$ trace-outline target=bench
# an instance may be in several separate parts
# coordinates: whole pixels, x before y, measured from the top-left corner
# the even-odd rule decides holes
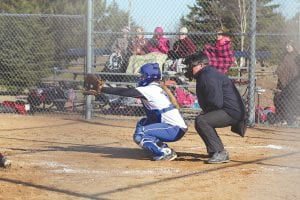
[[[112,76],[115,80],[119,80],[121,82],[128,82],[137,81],[139,77],[139,75],[137,74],[121,73],[103,72],[96,72],[92,74],[94,74],[98,75],[100,77],[105,80],[110,80]],[[60,70],[56,70],[56,72],[54,75],[54,79],[58,79],[57,76],[58,73],[69,73],[73,74],[73,81],[77,82],[76,81],[78,80],[76,80],[78,76],[84,76],[86,73],[82,71],[61,70]]]
[[[82,48],[69,48],[64,54],[65,57],[70,59],[74,59],[81,58],[86,56],[86,49]],[[94,51],[94,56],[106,56],[111,54],[112,53],[110,49],[108,48],[95,48]]]
[[[139,79],[139,75],[137,74],[122,73],[106,72],[95,72],[93,73],[97,75],[103,79],[106,80],[107,83],[121,86],[131,86],[135,87]],[[230,68],[234,70],[238,70],[237,76],[229,76],[230,80],[231,78],[237,86],[242,88],[247,86],[249,83],[248,76],[244,75],[244,76],[241,75],[241,71],[244,70],[248,72],[250,56],[250,52],[246,51],[234,51],[235,58],[237,59],[241,58],[245,58],[246,62],[244,66],[240,67],[235,66]],[[68,73],[73,75],[73,79],[69,80],[63,79],[56,77],[50,80],[60,82],[58,81],[67,82],[72,82],[75,84],[79,84],[83,85],[83,77],[87,74],[83,71],[79,71],[65,70],[57,69],[55,75],[62,73]],[[261,61],[262,60],[266,60],[271,58],[272,54],[271,52],[267,51],[257,51],[256,54],[256,58]],[[195,86],[194,82],[190,82],[186,84],[182,84],[178,85],[179,87],[190,88],[195,88]],[[82,76],[82,79],[78,79],[78,76]]]

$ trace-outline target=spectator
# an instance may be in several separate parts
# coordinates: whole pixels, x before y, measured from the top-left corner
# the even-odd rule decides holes
[[[293,78],[297,76],[298,74],[297,68],[295,60],[298,54],[297,50],[291,41],[290,42],[286,44],[286,53],[282,62],[280,66],[279,65],[275,73],[278,77],[277,88],[279,90],[283,90]]]
[[[110,56],[108,61],[105,66],[104,71],[113,72],[117,72],[121,73],[125,72],[127,68],[128,62],[130,55],[129,55],[127,50],[129,41],[128,34],[130,30],[129,27],[125,27],[122,29],[121,30],[123,34],[122,37],[117,38],[113,44],[111,48],[112,53]]]
[[[245,134],[245,116],[246,114],[244,105],[240,94],[232,81],[225,75],[208,64],[209,61],[205,55],[201,53],[202,54],[193,54],[187,59],[185,61],[188,66],[188,72],[185,74],[189,79],[196,78],[196,95],[203,112],[198,115],[195,120],[195,128],[205,144],[209,156],[208,163],[222,163],[229,162],[229,153],[224,148],[224,146],[220,138],[217,133],[216,128],[220,128],[230,126],[232,131],[242,136]]]
[[[164,34],[163,28],[161,27],[156,27],[154,31],[154,33],[153,37],[149,40],[147,44],[147,48],[148,52],[156,52],[166,54],[168,54],[170,47],[169,40],[163,36]]]
[[[169,58],[174,59],[184,58],[196,52],[197,48],[195,44],[193,42],[188,36],[187,33],[188,33],[188,29],[186,27],[182,27],[181,29],[180,27],[180,32],[179,39],[174,43],[173,48],[169,53]]]
[[[146,46],[147,41],[144,36],[143,34],[138,34],[134,36],[132,40],[130,40],[128,48],[131,55],[145,55],[147,51]],[[135,30],[136,33],[142,33],[143,31],[144,30],[140,27],[137,27]]]
[[[276,108],[276,118],[277,122],[283,122],[288,124],[289,125],[293,125],[293,124],[300,115],[300,54],[298,54],[293,61],[296,63],[293,67],[297,68],[295,73],[294,71],[293,77],[289,76],[288,77],[289,80],[280,91],[275,94],[274,99],[274,104]],[[287,47],[290,48],[292,47]],[[281,86],[283,85],[278,85]]]
[[[125,27],[121,29],[122,34],[123,33],[122,37],[117,38],[113,44],[111,49],[113,53],[114,52],[118,52],[124,54],[127,52],[128,42],[128,34],[130,30],[129,27]]]
[[[215,45],[206,44],[203,51],[206,56],[207,56],[209,61],[209,65],[213,66],[214,67],[219,71],[225,74],[228,72],[229,68],[233,66],[235,59],[230,37],[229,36],[229,32],[221,29],[222,30],[218,31],[217,38]]]

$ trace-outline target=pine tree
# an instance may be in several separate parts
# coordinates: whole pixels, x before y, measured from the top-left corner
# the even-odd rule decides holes
[[[193,6],[189,6],[190,12],[189,14],[181,19],[181,24],[188,27],[193,32],[200,32],[204,35],[194,37],[197,42],[199,48],[201,49],[204,44],[212,41],[216,37],[212,33],[216,33],[218,29],[222,27],[228,29],[233,33],[232,37],[234,42],[234,49],[247,50],[248,43],[247,36],[250,30],[249,23],[250,25],[250,1],[244,0],[197,0]],[[278,4],[274,4],[272,0],[257,0],[257,34],[270,33],[270,35],[274,33],[281,33],[285,23],[284,17],[275,10],[280,6]],[[271,37],[263,36],[257,36],[257,50],[268,50],[274,52],[274,58],[276,58],[277,50],[282,44],[279,42],[273,43]]]
[[[85,30],[85,26],[86,0],[21,0],[6,0],[0,2],[0,25],[1,29],[0,34],[0,84],[10,91],[21,92],[30,87],[35,86],[45,77],[49,76],[54,66],[59,65],[63,65],[63,67],[68,67],[64,61],[68,61],[64,55],[71,48],[85,48],[84,38]],[[111,5],[107,5],[106,1],[96,0],[94,6],[94,16],[96,20],[94,26],[96,32],[101,31],[106,32],[110,30],[119,32],[122,27],[128,24],[128,13],[120,9],[114,1]],[[101,35],[95,34],[95,47],[102,47],[109,46],[114,36],[110,34],[106,39]],[[19,15],[8,15],[3,13],[21,14]]]
[[[23,16],[11,15],[13,16],[0,16],[0,26],[2,30],[0,33],[0,76],[1,84],[6,86],[7,90],[13,93],[22,93],[24,89],[37,84],[41,79],[49,74],[52,64],[55,50],[52,42],[52,38],[51,34],[47,33],[48,29],[44,26],[42,21],[37,18],[30,18]]]

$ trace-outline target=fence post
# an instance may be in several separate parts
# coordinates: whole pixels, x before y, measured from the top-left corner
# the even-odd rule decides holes
[[[248,125],[250,126],[254,126],[255,122],[255,80],[256,60],[256,34],[256,0],[252,0],[251,3],[251,17],[250,36],[250,57],[249,76],[249,89],[248,96],[249,102]]]
[[[93,47],[92,49],[93,41],[93,33],[92,35],[93,29],[93,0],[87,0],[87,31],[86,54],[86,73],[90,73],[92,72],[93,54]],[[91,119],[92,111],[92,97],[91,95],[87,95],[86,97],[85,108],[85,119],[89,120]]]
[[[300,46],[300,11],[298,14],[298,46]],[[300,5],[299,8],[300,10]]]
[[[132,3],[131,0],[128,0],[128,26],[130,30],[131,26],[131,18],[130,20],[131,14],[131,7]]]

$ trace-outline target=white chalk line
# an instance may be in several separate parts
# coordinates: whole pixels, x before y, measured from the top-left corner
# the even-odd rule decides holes
[[[174,168],[160,168],[142,169],[144,170],[138,169],[128,169],[116,168],[114,169],[110,168],[98,170],[94,170],[75,168],[68,165],[56,162],[40,162],[36,161],[38,162],[32,162],[31,164],[33,165],[44,166],[48,167],[50,172],[56,173],[71,174],[97,174],[103,176],[118,176],[139,175],[152,175],[163,174],[168,175],[177,174],[181,172],[181,170]]]
[[[93,170],[76,168],[69,166],[65,164],[54,162],[36,162],[31,164],[46,166],[45,165],[50,168],[49,171],[50,172],[57,174],[75,174],[88,175],[104,177],[111,177],[130,176],[134,176],[169,175],[177,175],[198,174],[203,173],[203,170],[192,170],[194,171],[187,170],[183,170],[176,168],[162,168],[140,169],[129,169],[117,168],[113,169],[109,168],[98,170]],[[265,171],[276,172],[291,170],[295,172],[296,170],[296,172],[300,171],[300,169],[286,166],[284,167],[274,166],[270,166],[268,167],[264,166],[260,168]],[[244,170],[249,170],[247,169],[241,169]]]
[[[295,149],[291,147],[278,145],[274,145],[270,144],[271,145],[262,145],[246,146],[225,146],[225,149],[267,149],[282,150],[286,150],[295,151]],[[186,148],[189,149],[205,149],[205,147],[188,147],[190,148]]]
[[[182,174],[201,173],[201,171],[183,171],[177,168],[162,168],[140,169],[128,169],[116,168],[114,169],[110,168],[98,170],[83,169],[71,167],[72,166],[57,162],[37,161],[31,163],[31,165],[46,166],[50,172],[56,173],[67,174],[90,174],[104,176],[128,176],[133,175],[137,176],[150,175],[159,175],[157,174],[165,175]],[[292,150],[291,147],[269,144],[271,145],[265,145],[243,146],[226,146],[225,149],[263,149],[286,150]],[[205,149],[205,147],[190,147],[186,149]],[[277,166],[276,170],[283,171],[289,168],[288,167],[284,168],[278,168]],[[275,168],[270,168],[271,172]],[[270,167],[265,167],[268,168]]]

